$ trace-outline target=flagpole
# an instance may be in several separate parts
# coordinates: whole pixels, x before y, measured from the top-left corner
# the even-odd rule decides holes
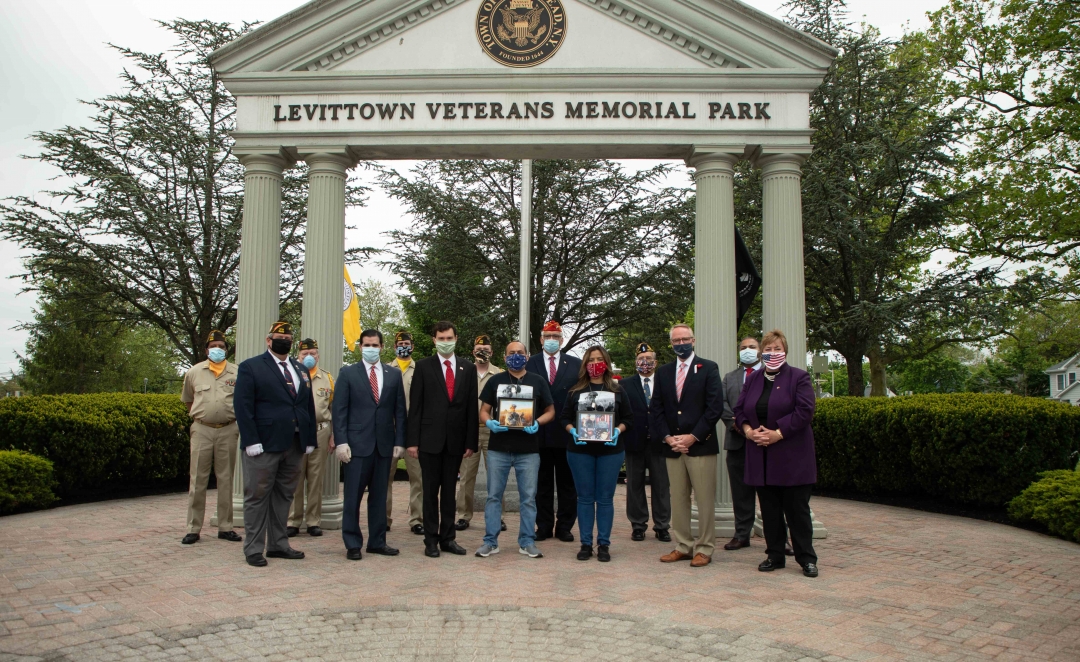
[[[521,213],[519,263],[520,272],[519,291],[519,324],[518,337],[529,349],[529,326],[531,295],[531,253],[532,225],[531,221],[532,211],[532,159],[523,159],[521,165]]]

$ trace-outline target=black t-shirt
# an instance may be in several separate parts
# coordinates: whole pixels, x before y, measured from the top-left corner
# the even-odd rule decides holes
[[[603,385],[589,383],[586,389],[579,391],[570,391],[562,414],[561,425],[577,426],[578,403],[585,393],[608,393]],[[627,394],[621,389],[614,392],[614,403],[612,409],[600,409],[596,410],[614,412],[613,428],[621,424],[628,430],[633,426],[633,411]],[[572,440],[567,447],[567,452],[572,452],[590,454],[595,456],[616,454],[624,451],[623,439],[621,433],[615,446],[607,446],[603,443],[597,442],[588,442],[583,445],[575,444]]]
[[[480,395],[480,400],[492,407],[491,417],[501,424],[506,426],[512,416],[520,424],[521,408],[515,406],[513,410],[507,408],[500,417],[498,387],[502,385],[516,385],[532,387],[533,406],[530,420],[535,422],[553,402],[547,381],[534,373],[526,373],[520,378],[513,377],[507,370],[491,377]],[[540,445],[540,434],[529,434],[521,430],[512,429],[504,432],[491,432],[489,439],[488,451],[515,453],[538,453]]]

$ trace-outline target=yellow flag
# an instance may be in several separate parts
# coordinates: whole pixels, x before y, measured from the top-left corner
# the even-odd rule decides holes
[[[360,320],[360,313],[358,300],[348,273],[347,268],[344,268],[344,290],[343,333],[347,347],[351,352],[359,340],[362,330]]]

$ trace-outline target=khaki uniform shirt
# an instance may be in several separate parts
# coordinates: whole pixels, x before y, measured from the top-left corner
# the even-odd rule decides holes
[[[492,376],[505,372],[493,364],[490,363],[486,372],[482,377],[478,371],[478,394],[482,393],[487,383]],[[482,409],[484,402],[478,399],[478,407]],[[483,431],[487,431],[486,426],[481,422],[480,427]]]
[[[408,411],[411,385],[412,379],[415,372],[415,360],[411,360],[405,371],[402,372],[407,411]],[[396,359],[387,364],[400,370],[400,366]]]
[[[332,406],[334,390],[334,382],[332,377],[329,372],[321,368],[316,367],[316,374],[312,377],[310,382],[314,395],[316,419],[316,425],[332,421]]]
[[[238,369],[236,364],[228,363],[220,376],[216,377],[210,369],[210,361],[203,361],[189,369],[185,375],[181,397],[182,402],[190,405],[190,415],[194,420],[211,425],[224,425],[234,421],[233,397]]]

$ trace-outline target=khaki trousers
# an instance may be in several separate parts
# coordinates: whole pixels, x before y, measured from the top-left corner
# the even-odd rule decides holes
[[[676,550],[685,554],[702,554],[711,557],[715,548],[715,497],[717,478],[717,454],[696,457],[680,454],[679,458],[666,458],[670,489],[671,509],[671,521],[670,530],[677,545]],[[691,491],[698,510],[698,535],[696,539],[691,537]]]
[[[301,460],[300,475],[287,524],[287,526],[295,528],[321,526],[323,477],[329,440],[332,433],[332,427],[328,425],[317,433],[317,448]]]
[[[471,522],[474,509],[474,490],[482,453],[483,453],[486,467],[486,456],[491,431],[484,427],[479,434],[479,442],[478,447],[480,451],[462,460],[459,470],[460,476],[457,494],[457,519],[463,519],[467,522]]]
[[[207,488],[211,467],[215,471],[217,486],[217,514],[220,532],[233,531],[232,479],[238,444],[238,427],[235,422],[222,428],[212,428],[193,421],[190,430],[191,445],[190,456],[190,477],[187,519],[188,533],[200,533],[203,523]]]
[[[422,474],[419,461],[406,454],[404,458],[409,481],[408,523],[410,528],[416,525],[423,525],[423,507]],[[398,465],[397,461],[391,461],[390,479],[388,483],[386,506],[387,512],[387,527],[392,526],[392,512],[393,500],[392,496],[393,486],[393,480]]]

